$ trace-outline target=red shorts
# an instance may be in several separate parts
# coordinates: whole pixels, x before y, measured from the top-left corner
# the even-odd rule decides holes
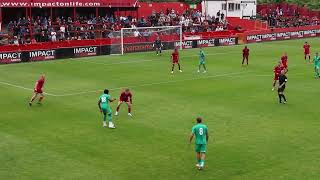
[[[119,103],[129,103],[131,101],[125,100],[121,100],[120,98]]]
[[[309,55],[311,53],[309,52],[304,52],[305,55]]]
[[[34,93],[41,93],[39,94],[43,93],[42,89],[34,89]]]
[[[283,67],[286,69],[288,69],[288,65],[287,64],[283,64]]]
[[[177,60],[173,60],[172,63],[175,64],[179,63],[179,61]]]
[[[275,81],[279,80],[279,75],[275,75],[274,78]]]
[[[248,58],[250,56],[247,54],[243,54],[244,59],[245,58]]]

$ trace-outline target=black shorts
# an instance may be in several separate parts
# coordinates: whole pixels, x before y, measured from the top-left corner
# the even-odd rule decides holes
[[[284,92],[285,88],[285,86],[280,87],[282,88],[278,88],[278,92]]]

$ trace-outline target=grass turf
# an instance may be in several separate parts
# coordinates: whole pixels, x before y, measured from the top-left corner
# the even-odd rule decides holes
[[[302,48],[304,40],[295,40],[253,44],[248,45],[251,51],[249,67],[240,67],[242,46],[206,48],[208,74],[197,73],[198,49],[182,50],[181,55],[182,73],[170,74],[170,51],[164,52],[163,56],[157,56],[152,52],[128,54],[124,56],[105,56],[0,66],[0,111],[1,115],[0,126],[0,179],[132,179],[259,179],[319,179],[320,135],[318,128],[320,124],[318,107],[320,80],[314,79],[313,66],[304,62]],[[127,107],[123,105],[119,116],[113,118],[117,128],[113,130],[102,128],[102,118],[97,107],[97,101],[102,89],[107,88],[111,89],[111,95],[117,98],[121,87],[131,87],[133,92],[133,110],[134,118],[130,118],[126,115]],[[194,145],[188,145],[188,138],[196,116],[202,116],[209,129],[210,138],[207,151],[206,169],[200,172],[195,169],[195,160]],[[279,105],[276,93],[271,91],[273,76],[272,69],[284,51],[288,52],[289,62],[288,83],[286,92],[288,105]],[[47,78],[45,90],[48,94],[42,106],[35,105],[31,108],[27,105],[33,86],[40,73],[45,73]],[[314,53],[320,45],[319,38],[308,39]],[[11,87],[3,82],[18,85]],[[115,109],[116,103],[112,103],[112,109]]]

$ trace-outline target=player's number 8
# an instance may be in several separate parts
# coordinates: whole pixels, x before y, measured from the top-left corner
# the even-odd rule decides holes
[[[203,135],[203,128],[199,128],[199,135]]]
[[[106,102],[106,97],[102,97],[101,100],[102,102]]]

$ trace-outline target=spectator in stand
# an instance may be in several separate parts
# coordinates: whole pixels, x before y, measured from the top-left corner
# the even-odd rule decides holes
[[[59,30],[60,36],[60,40],[64,40],[65,38],[66,29],[64,25],[61,25],[60,28],[60,32]]]
[[[225,21],[221,22],[219,18],[223,16],[220,11],[217,14],[217,18],[213,16],[206,17],[201,15],[200,11],[192,10],[187,10],[181,14],[173,9],[168,9],[165,13],[163,11],[159,12],[153,11],[149,17],[142,17],[138,19],[130,16],[122,16],[116,17],[109,14],[103,17],[91,15],[87,16],[79,16],[74,18],[61,16],[55,18],[38,16],[30,18],[22,17],[15,21],[9,22],[7,28],[10,33],[9,36],[13,39],[12,37],[16,36],[20,44],[28,43],[55,41],[89,39],[94,39],[97,37],[111,38],[115,36],[111,31],[120,31],[122,27],[130,27],[135,28],[135,27],[158,26],[167,26],[182,25],[184,32],[220,31],[222,31],[227,25]],[[147,37],[150,32],[139,33],[138,37]],[[30,36],[30,32],[34,33]],[[101,32],[101,36],[97,36]]]
[[[56,36],[56,32],[54,31],[52,31],[51,34],[51,40],[52,42],[56,42],[57,40]]]

